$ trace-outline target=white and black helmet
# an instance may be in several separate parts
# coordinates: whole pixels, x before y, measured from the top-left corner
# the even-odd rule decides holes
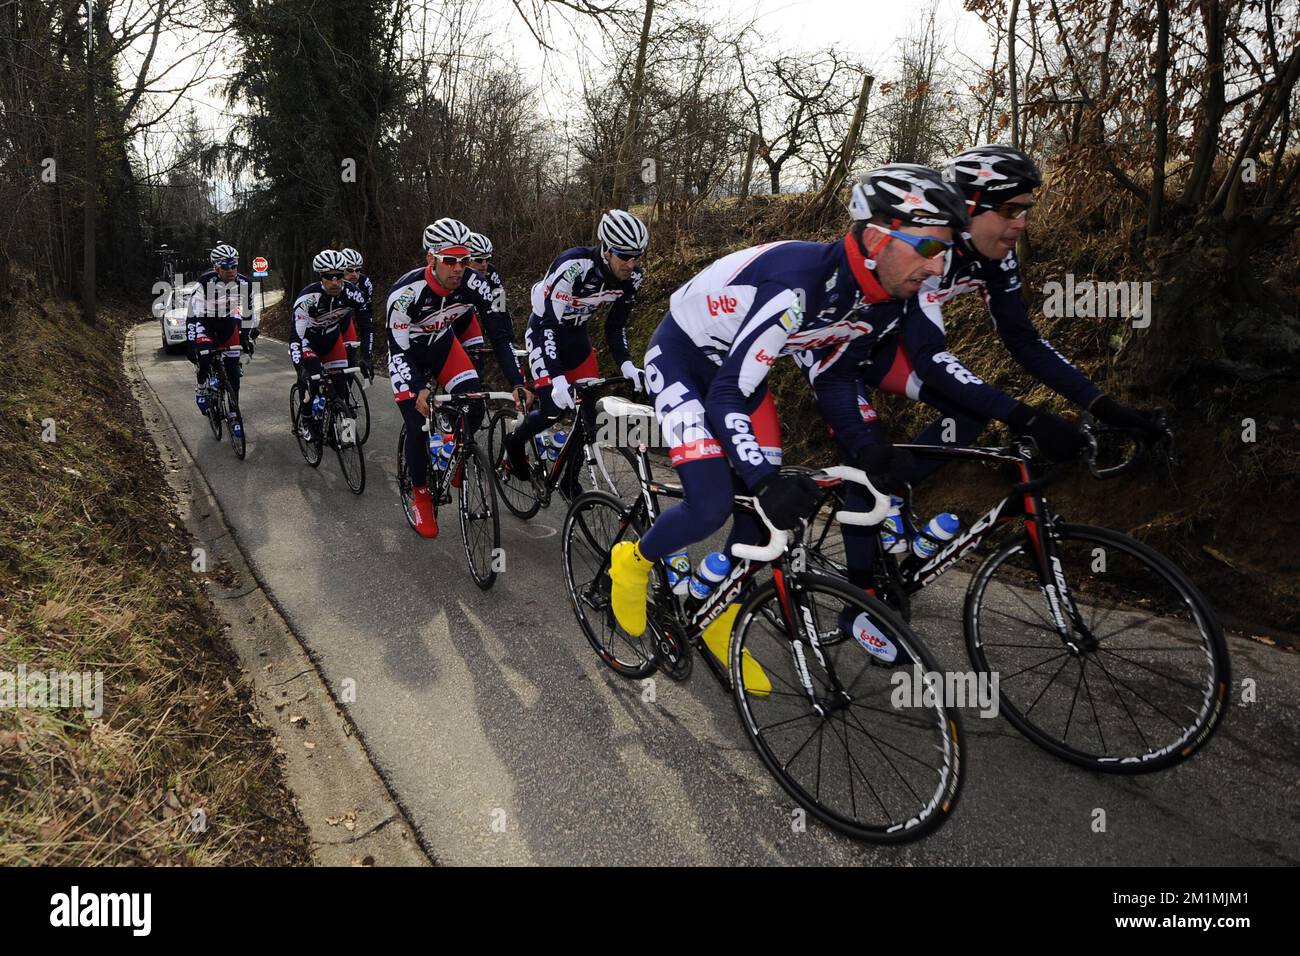
[[[611,209],[602,216],[598,228],[598,237],[604,247],[618,251],[643,254],[648,246],[649,234],[647,226],[639,219],[630,213],[620,209]]]
[[[969,224],[965,198],[955,186],[945,181],[939,172],[924,166],[912,164],[890,164],[867,172],[859,176],[852,189],[849,211],[853,219],[864,220],[877,217],[906,226],[942,226],[964,231]]]
[[[346,268],[352,268],[361,269],[363,262],[363,257],[359,251],[351,248],[345,248],[340,251]]]
[[[1026,153],[1012,147],[997,145],[983,145],[964,150],[947,161],[942,171],[944,180],[959,187],[970,200],[978,202],[984,200],[999,202],[1016,195],[1038,188],[1042,183],[1042,174],[1038,167]]]
[[[442,218],[427,226],[423,235],[423,245],[426,250],[436,253],[441,253],[460,248],[464,250],[464,254],[469,254],[469,245],[471,232],[465,224],[452,218]]]
[[[494,250],[493,244],[483,233],[471,232],[469,242],[470,255],[476,260],[486,260],[492,257]]]
[[[227,262],[232,261],[237,265],[238,259],[238,251],[232,246],[228,244],[220,243],[210,251],[210,263],[215,265],[219,262]]]
[[[313,271],[318,274],[326,272],[342,272],[345,267],[345,258],[341,252],[330,249],[324,249],[313,258],[312,265]]]

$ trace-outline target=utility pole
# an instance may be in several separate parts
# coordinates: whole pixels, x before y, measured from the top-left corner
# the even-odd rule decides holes
[[[96,250],[95,246],[97,193],[96,184],[96,147],[94,103],[93,32],[93,0],[86,0],[87,19],[85,115],[84,200],[84,251],[81,290],[83,320],[91,326],[97,323],[96,290]]]

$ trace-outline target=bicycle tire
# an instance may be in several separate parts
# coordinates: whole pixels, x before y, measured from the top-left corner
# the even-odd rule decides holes
[[[526,483],[503,471],[501,467],[505,459],[504,439],[510,432],[516,417],[512,409],[499,409],[491,415],[488,438],[488,455],[500,500],[514,516],[522,520],[527,520],[535,516],[542,506],[542,498],[535,474],[530,474]],[[526,454],[535,470],[535,450],[526,450]]]
[[[839,578],[813,573],[784,576],[792,599],[802,602],[819,634],[820,654],[804,652],[809,683],[825,682],[818,697],[825,710],[819,713],[808,700],[785,623],[775,579],[767,581],[748,595],[734,624],[729,660],[734,700],[743,727],[765,766],[789,795],[821,822],[855,839],[882,845],[913,842],[937,830],[954,812],[962,783],[961,723],[957,709],[944,703],[943,694],[921,693],[921,702],[897,697],[902,687],[895,675],[912,676],[917,663],[926,675],[943,673],[934,656],[908,625],[885,605]],[[850,610],[855,627],[864,613],[874,630],[911,656],[912,665],[883,665],[856,639],[821,641],[821,634],[842,630],[843,615]],[[746,687],[746,651],[768,679],[769,690]],[[831,740],[842,748],[843,764],[823,762],[828,726]],[[832,799],[824,791],[824,782],[846,780],[849,799]],[[777,739],[785,733],[797,739],[812,726],[797,749]],[[826,675],[835,673],[848,693],[839,695]],[[905,732],[916,745],[909,753],[898,742]],[[892,759],[891,750],[910,759],[901,767]],[[768,723],[771,712],[797,715]],[[860,807],[855,776],[865,785]],[[770,626],[775,637],[761,634],[762,625]],[[811,647],[801,634],[799,648]],[[815,756],[815,768],[802,769]],[[816,751],[807,748],[816,735]],[[826,606],[812,598],[821,594]],[[916,674],[915,687],[925,678]],[[849,680],[849,667],[858,669]]]
[[[360,425],[358,443],[363,446],[368,440],[371,427],[371,419],[369,403],[364,386],[358,373],[353,373],[348,376],[347,404]]]
[[[485,451],[476,444],[471,444],[463,449],[457,466],[460,470],[460,485],[459,508],[461,532],[471,576],[481,590],[489,590],[496,581],[498,557],[501,553],[501,532],[494,477]],[[488,529],[487,542],[490,546],[486,553],[476,553],[475,544],[471,542],[475,522],[484,522]]]
[[[397,462],[397,479],[399,496],[406,519],[412,530],[416,530],[416,519],[413,502],[412,484],[406,459],[406,425],[402,424],[398,439]]]
[[[590,468],[582,458],[577,461],[581,474],[581,487],[585,490],[595,490],[606,491],[628,504],[633,503],[640,492],[640,484],[635,453],[623,446],[592,444],[594,463]]]
[[[220,388],[214,393],[208,388],[208,409],[207,413],[209,424],[215,440],[221,441],[225,412],[221,399],[222,393]]]
[[[340,409],[348,409],[345,401],[339,406],[331,409],[327,424],[332,431],[334,447],[339,464],[349,489],[356,495],[362,494],[365,488],[366,474],[363,448],[357,434],[356,419],[344,419],[337,414]],[[351,435],[347,435],[348,428],[340,422],[352,420]]]
[[[303,438],[300,432],[301,402],[301,390],[299,384],[295,384],[291,387],[290,396],[291,427],[303,458],[313,468],[317,468],[323,458],[323,441],[315,438],[309,440]]]
[[[999,673],[999,713],[1031,741],[1061,759],[1092,770],[1118,774],[1136,774],[1161,770],[1186,760],[1210,739],[1225,715],[1230,684],[1230,659],[1221,628],[1213,609],[1188,578],[1159,553],[1128,536],[1108,529],[1062,523],[1054,525],[1059,577],[1066,582],[1078,617],[1097,645],[1077,653],[1065,648],[1050,622],[1048,600],[1038,580],[1027,533],[1010,539],[987,558],[969,581],[963,617],[968,654],[977,669],[987,674]],[[1036,613],[1047,627],[1039,644],[1025,628],[1039,625],[999,609],[998,601]],[[1126,634],[1137,626],[1130,620],[1144,608],[1163,615],[1155,630]],[[1057,688],[1070,694],[1069,706],[1051,700],[1032,718],[1073,658],[1076,667]],[[1060,658],[1062,663],[1034,697],[1031,672]],[[994,614],[1015,621],[1015,643],[999,642]],[[1076,708],[1081,712],[1080,725],[1092,716],[1099,752],[1081,729],[1071,738]],[[1115,613],[1131,619],[1115,633],[1096,637],[1101,626]],[[1168,678],[1160,684],[1174,700],[1153,702],[1152,677]],[[1085,545],[1086,555],[1077,565],[1064,546],[1077,542]],[[1173,740],[1149,740],[1168,722],[1176,728]],[[1015,603],[990,590],[1000,570],[1007,568],[999,583]],[[1026,650],[1034,653],[1008,653],[1004,656],[1017,670],[1002,678],[1004,651]],[[1100,691],[1111,690],[1109,695],[1094,694],[1088,679],[1090,662]],[[1114,713],[1118,727],[1102,728],[1101,713]],[[1056,654],[1028,668],[1019,665],[1044,653]],[[1194,714],[1191,726],[1182,726],[1176,712]],[[1026,557],[1024,568],[1008,564],[1017,554]],[[1023,693],[1012,682],[1029,673]],[[1037,609],[1025,596],[1032,594],[1044,602]],[[1081,686],[1088,706],[1078,707]],[[1162,581],[1171,591],[1163,594],[1155,588]],[[1128,745],[1140,737],[1140,750]],[[1121,642],[1137,637],[1139,646]],[[1113,604],[1099,617],[1098,608]],[[1058,723],[1064,705],[1065,720]]]
[[[602,661],[619,675],[633,679],[645,678],[657,669],[652,624],[639,639],[626,634],[616,625],[609,599],[609,552],[618,540],[639,540],[645,529],[639,518],[629,515],[626,527],[619,529],[629,508],[620,500],[604,492],[592,491],[579,496],[568,510],[562,529],[562,550],[565,582],[570,601],[583,634]]]

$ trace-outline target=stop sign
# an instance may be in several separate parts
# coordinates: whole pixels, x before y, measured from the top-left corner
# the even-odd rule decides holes
[[[260,256],[255,258],[254,258],[252,263],[254,271],[261,272],[267,272],[269,264],[266,258]]]

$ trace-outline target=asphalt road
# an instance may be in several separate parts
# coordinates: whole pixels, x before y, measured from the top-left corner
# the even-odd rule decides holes
[[[1164,773],[1125,778],[1094,774],[1060,762],[1026,740],[1004,721],[964,712],[967,779],[956,815],[938,834],[898,850],[858,845],[811,821],[802,833],[792,826],[792,802],[768,775],[747,742],[730,700],[702,668],[684,685],[657,677],[653,703],[641,685],[618,677],[600,664],[578,630],[564,590],[558,533],[563,514],[558,503],[526,524],[503,512],[504,573],[486,594],[470,582],[453,509],[445,512],[443,535],[431,542],[419,538],[404,521],[394,481],[399,414],[381,377],[370,392],[374,428],[367,447],[367,488],[360,498],[349,493],[331,451],[316,471],[303,462],[288,425],[288,391],[294,379],[283,345],[266,339],[244,374],[241,402],[249,444],[245,462],[214,440],[194,405],[191,365],[158,349],[156,323],[137,329],[134,355],[215,491],[239,546],[325,674],[337,697],[355,685],[355,702],[345,704],[387,782],[437,858],[447,864],[1046,864],[1123,865],[1300,863],[1300,657],[1232,634],[1234,703],[1216,737],[1192,760]],[[960,626],[962,580],[942,581],[919,600],[914,624],[942,662],[965,668]],[[1256,702],[1241,703],[1243,680],[1255,681]],[[1093,829],[1097,808],[1105,810],[1105,832]]]

